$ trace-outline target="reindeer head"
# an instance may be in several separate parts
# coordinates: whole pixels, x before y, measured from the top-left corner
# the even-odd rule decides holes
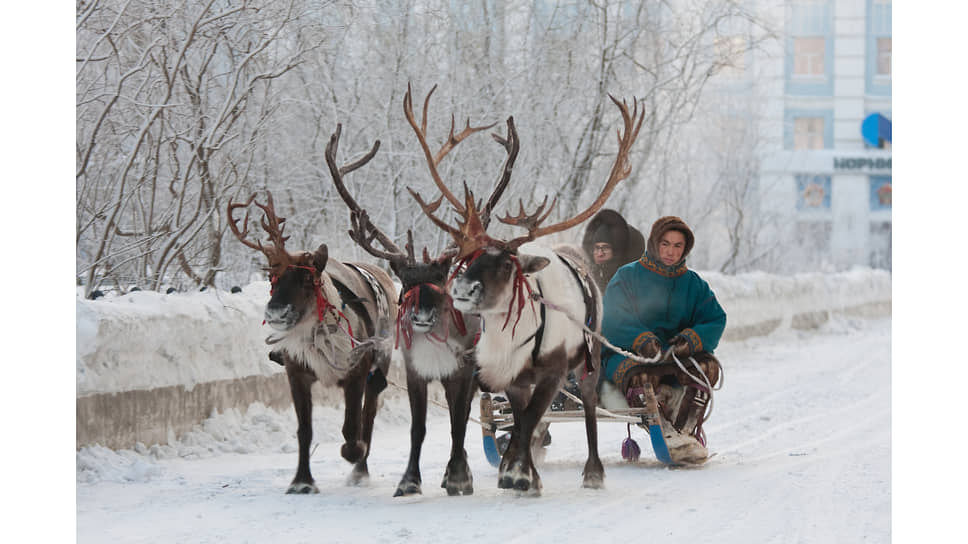
[[[328,261],[328,247],[322,243],[314,253],[305,252],[289,253],[284,246],[289,237],[283,235],[285,218],[278,217],[275,212],[271,193],[268,193],[266,205],[256,202],[254,192],[245,203],[229,203],[227,210],[230,229],[243,244],[264,253],[268,261],[268,270],[272,287],[270,299],[265,310],[265,322],[276,330],[287,331],[294,327],[315,309],[318,315],[327,303],[322,291],[322,275]],[[263,210],[262,227],[269,236],[271,244],[263,245],[261,241],[252,242],[248,238],[249,214],[248,208],[253,202]],[[241,231],[232,213],[239,208],[247,208]]]

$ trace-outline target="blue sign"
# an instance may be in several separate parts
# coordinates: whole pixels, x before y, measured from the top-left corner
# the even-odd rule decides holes
[[[892,125],[890,120],[879,113],[873,113],[865,118],[862,123],[861,130],[862,137],[871,146],[881,148],[883,141],[891,142]]]

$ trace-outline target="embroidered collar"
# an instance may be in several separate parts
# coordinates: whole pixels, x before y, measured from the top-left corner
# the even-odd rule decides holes
[[[687,268],[684,259],[675,265],[669,266],[664,264],[660,261],[654,258],[646,251],[638,262],[645,268],[662,276],[673,278],[681,276],[687,272]]]

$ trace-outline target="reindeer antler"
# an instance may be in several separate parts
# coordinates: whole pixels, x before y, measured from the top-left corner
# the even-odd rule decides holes
[[[624,129],[617,132],[619,148],[607,182],[598,197],[587,209],[567,220],[545,227],[540,227],[541,223],[549,216],[557,199],[552,204],[545,213],[544,208],[547,201],[547,196],[534,213],[526,214],[521,202],[519,215],[513,217],[509,215],[499,219],[502,223],[521,226],[528,229],[527,235],[513,239],[506,244],[508,248],[514,249],[527,242],[546,235],[566,230],[583,222],[596,213],[604,204],[617,184],[631,174],[631,167],[628,156],[629,152],[637,137],[644,119],[645,109],[640,112],[638,102],[635,98],[633,111],[630,115],[626,101],[620,102],[609,93],[609,97],[619,109],[623,119]]]
[[[490,215],[507,186],[511,176],[513,167],[519,150],[519,141],[514,123],[513,116],[509,116],[506,122],[507,128],[507,137],[503,138],[497,134],[492,134],[492,138],[504,147],[507,152],[507,156],[501,172],[501,176],[496,183],[495,188],[482,210],[481,223],[486,230],[490,220]]]
[[[267,204],[261,204],[255,200],[257,193],[252,193],[245,203],[233,203],[230,199],[227,209],[227,214],[230,228],[237,238],[246,246],[263,252],[269,260],[270,273],[279,276],[291,260],[284,246],[289,237],[283,235],[285,218],[278,217],[275,212],[271,192],[267,192]],[[253,242],[248,239],[248,228],[249,214],[248,207],[253,203],[264,211],[264,215],[260,222],[262,227],[269,236],[272,246],[266,247],[259,241]],[[238,226],[238,221],[234,216],[234,210],[240,208],[247,208],[241,232]]]
[[[367,213],[355,200],[344,185],[343,176],[363,166],[373,158],[379,149],[380,141],[376,140],[369,152],[359,159],[341,167],[337,166],[336,160],[342,124],[338,123],[335,131],[332,135],[325,151],[325,158],[334,184],[338,193],[351,212],[351,229],[348,234],[359,246],[375,257],[394,262],[407,262],[408,255],[400,250],[386,234],[372,223]],[[387,251],[382,251],[374,247],[372,243],[376,239]]]
[[[412,103],[411,86],[409,82],[403,105],[405,116],[413,129],[424,152],[433,180],[444,197],[463,215],[466,211],[458,199],[454,196],[443,182],[438,172],[437,167],[445,156],[462,141],[472,134],[493,127],[496,123],[472,128],[468,119],[462,133],[454,135],[455,125],[455,117],[451,115],[451,126],[449,136],[436,155],[432,154],[426,138],[428,105],[431,96],[438,86],[434,85],[425,98],[420,126],[417,123],[413,112]]]

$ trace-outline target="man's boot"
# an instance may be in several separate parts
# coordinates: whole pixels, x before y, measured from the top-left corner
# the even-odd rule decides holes
[[[705,437],[702,426],[709,397],[708,393],[693,386],[660,384],[656,393],[662,417],[661,426],[672,460],[677,463],[690,464],[702,464],[708,457],[708,451],[705,445]]]

